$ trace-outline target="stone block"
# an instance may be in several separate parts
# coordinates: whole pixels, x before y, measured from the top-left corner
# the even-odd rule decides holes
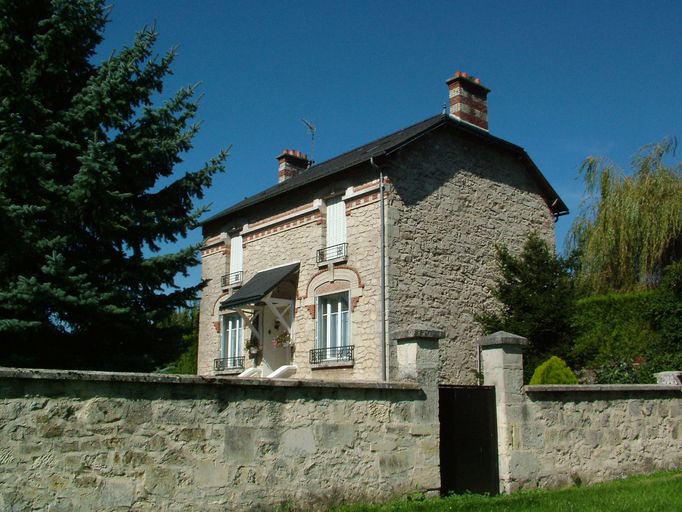
[[[244,464],[253,461],[255,453],[255,440],[259,430],[253,427],[237,426],[226,426],[224,437],[224,458],[226,462],[237,464]]]
[[[324,423],[314,425],[314,436],[318,446],[322,449],[330,449],[342,447],[353,448],[356,436],[356,428],[352,425],[341,425],[335,424]]]
[[[109,477],[104,480],[99,490],[98,502],[102,509],[128,508],[132,506],[135,496],[135,484],[134,480],[130,478],[114,477]],[[147,479],[144,484],[152,486],[155,489],[159,489],[160,485],[157,480],[153,485]],[[169,492],[173,487],[165,489]]]
[[[317,447],[312,427],[302,427],[300,428],[288,429],[281,435],[281,445],[285,454],[290,455],[306,455],[314,453],[316,451]]]
[[[389,453],[383,453],[379,455],[379,466],[382,476],[386,477],[398,473],[405,471],[413,467],[414,461],[414,452],[402,451],[397,452],[396,451]]]

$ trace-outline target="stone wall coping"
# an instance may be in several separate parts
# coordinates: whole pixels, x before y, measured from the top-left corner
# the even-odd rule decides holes
[[[603,392],[607,393],[611,392],[624,393],[655,392],[672,392],[682,395],[682,387],[673,385],[645,384],[629,384],[625,385],[621,384],[605,384],[600,385],[527,385],[523,387],[524,391],[529,394],[538,393],[572,393]]]
[[[505,345],[525,346],[529,344],[528,340],[524,337],[503,331],[499,331],[489,335],[478,338],[478,344],[481,348]]]
[[[445,331],[436,328],[425,324],[417,323],[419,324],[413,324],[404,329],[395,330],[391,334],[391,338],[398,341],[413,339],[441,339],[445,337]]]
[[[337,381],[306,379],[276,379],[254,378],[240,378],[232,376],[206,376],[121,372],[88,371],[76,370],[60,370],[0,367],[0,379],[56,380],[67,381],[90,381],[164,384],[195,385],[237,386],[248,387],[292,387],[345,389],[349,388],[364,389],[421,390],[420,386],[415,383],[407,382],[357,381]]]

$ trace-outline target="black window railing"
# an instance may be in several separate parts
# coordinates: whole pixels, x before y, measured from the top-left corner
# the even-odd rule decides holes
[[[214,371],[223,371],[233,369],[243,369],[245,357],[243,356],[236,357],[232,357],[226,358],[214,359]]]
[[[340,259],[346,259],[348,255],[348,243],[343,243],[319,249],[317,252],[317,263]]]
[[[309,357],[310,364],[317,364],[327,362],[338,362],[347,361],[351,362],[354,361],[354,345],[349,345],[347,346],[322,348],[310,350]]]
[[[237,272],[234,272],[230,274],[226,274],[221,276],[221,287],[226,288],[237,285],[241,284],[243,278],[243,274],[242,270]]]

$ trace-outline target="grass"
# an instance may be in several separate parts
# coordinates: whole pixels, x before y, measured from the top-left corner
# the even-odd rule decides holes
[[[543,490],[521,491],[513,494],[494,497],[475,495],[455,495],[444,498],[430,499],[422,499],[418,496],[379,505],[344,505],[331,509],[337,512],[463,512],[519,512],[523,511],[544,512],[650,512],[682,511],[682,470],[628,478],[623,480],[580,487],[573,487],[556,490]]]

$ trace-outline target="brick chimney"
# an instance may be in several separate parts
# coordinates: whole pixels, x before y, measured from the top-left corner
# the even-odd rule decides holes
[[[488,131],[488,119],[487,94],[491,91],[482,85],[481,86],[480,79],[460,71],[456,71],[453,77],[449,78],[446,82],[449,88],[450,110],[450,114],[458,119]]]
[[[277,158],[279,163],[278,172],[278,180],[280,183],[299,174],[301,172],[307,169],[311,164],[306,155],[301,153],[300,151],[295,151],[291,149],[285,149]]]

